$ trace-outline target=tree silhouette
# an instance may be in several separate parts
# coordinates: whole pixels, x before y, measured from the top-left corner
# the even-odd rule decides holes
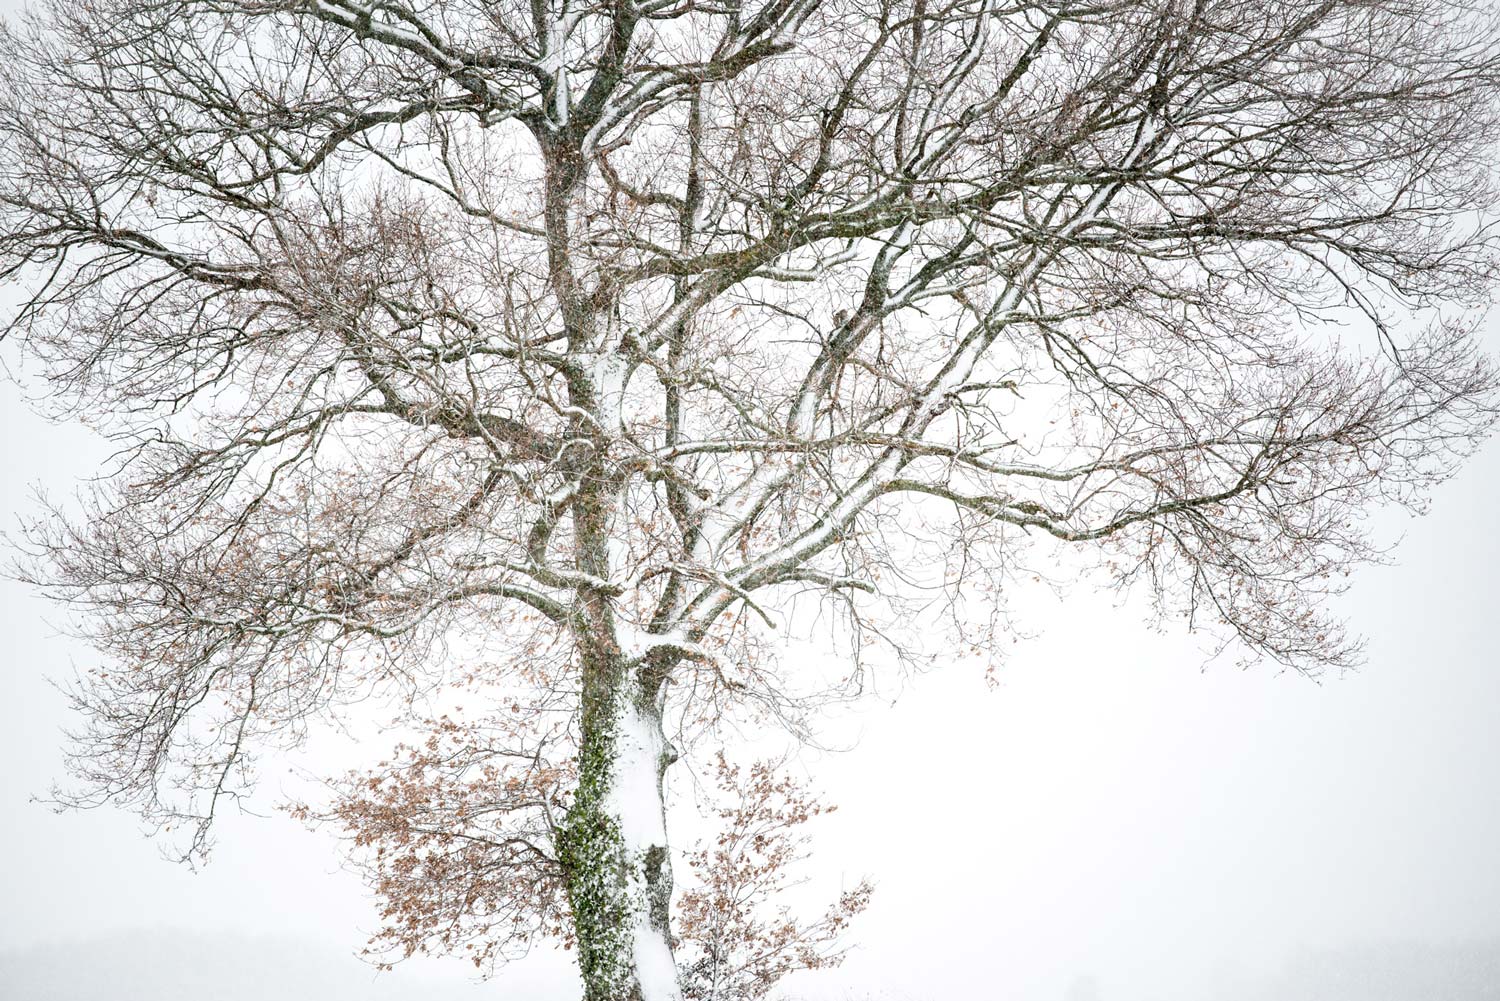
[[[0,262],[23,299],[7,330],[45,370],[56,410],[93,421],[120,446],[73,521],[48,511],[30,529],[31,578],[76,608],[105,665],[78,679],[77,799],[128,804],[164,827],[186,824],[201,854],[216,807],[246,791],[254,748],[292,740],[371,695],[463,693],[472,715],[444,720],[328,808],[366,849],[400,945],[470,946],[495,959],[548,934],[574,942],[589,1001],[757,995],[779,972],[829,956],[819,922],[793,924],[823,944],[754,966],[744,951],[776,921],[733,914],[706,889],[677,899],[691,929],[738,927],[745,938],[705,945],[678,971],[663,778],[678,758],[720,746],[725,721],[808,730],[808,708],[857,692],[866,655],[984,647],[1006,631],[996,592],[1060,549],[1086,556],[1102,586],[1145,591],[1159,612],[1308,673],[1350,662],[1357,650],[1321,602],[1370,551],[1356,516],[1382,499],[1415,504],[1489,428],[1496,377],[1469,337],[1492,285],[1497,18],[1487,5],[1422,0],[1051,2],[979,0],[55,0],[0,39]],[[812,617],[851,641],[846,676],[822,680],[778,651],[778,629]],[[731,765],[752,805],[772,774]],[[765,803],[785,838],[808,811]],[[703,886],[722,886],[748,858],[730,854]],[[827,919],[839,924],[863,904],[856,890]],[[946,611],[956,635],[933,636],[934,610]]]

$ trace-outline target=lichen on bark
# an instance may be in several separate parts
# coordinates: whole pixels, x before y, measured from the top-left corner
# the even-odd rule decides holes
[[[618,726],[618,707],[607,693],[585,693],[577,788],[558,840],[558,857],[563,868],[585,988],[585,1001],[605,1001],[624,997],[631,981],[629,871],[630,862],[618,820],[609,813],[608,798]]]

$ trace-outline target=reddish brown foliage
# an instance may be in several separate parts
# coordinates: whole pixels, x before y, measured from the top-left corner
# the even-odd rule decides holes
[[[807,858],[807,837],[800,829],[806,822],[837,808],[821,805],[802,787],[767,762],[756,762],[744,773],[720,755],[716,759],[717,785],[724,802],[715,813],[722,826],[714,844],[688,852],[687,867],[696,884],[680,896],[677,913],[678,953],[684,995],[694,1001],[761,998],[789,973],[837,965],[845,953],[839,939],[850,921],[867,907],[872,893],[871,883],[863,880],[843,892],[819,917],[809,920],[798,917],[784,901],[785,891],[796,884],[796,865]]]

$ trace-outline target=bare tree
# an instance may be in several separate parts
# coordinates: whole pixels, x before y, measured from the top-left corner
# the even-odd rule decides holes
[[[986,610],[1032,554],[1083,553],[1105,587],[1135,588],[1245,650],[1311,673],[1355,654],[1320,602],[1370,550],[1355,517],[1382,498],[1416,504],[1489,427],[1496,376],[1467,336],[1494,278],[1491,211],[1500,25],[1489,5],[1441,0],[1098,0],[55,0],[0,39],[0,264],[25,297],[7,328],[46,369],[57,408],[91,419],[121,444],[78,520],[44,516],[33,529],[34,579],[79,609],[106,665],[78,679],[75,765],[85,801],[127,803],[164,826],[188,824],[201,853],[216,806],[245,792],[249,755],[374,694],[467,691],[481,722],[443,723],[342,802],[365,846],[420,845],[389,889],[408,941],[487,945],[494,957],[545,933],[572,938],[589,1001],[681,997],[673,940],[663,775],[725,713],[804,723],[799,710],[830,695],[775,655],[775,626],[800,607],[838,615],[842,634],[919,653],[935,602],[974,646],[1005,630]]]

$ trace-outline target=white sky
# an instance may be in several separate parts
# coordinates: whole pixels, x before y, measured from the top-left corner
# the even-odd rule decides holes
[[[874,904],[854,929],[860,945],[842,969],[795,982],[798,993],[830,998],[1002,997],[1042,1001],[1143,1001],[1230,996],[1230,984],[1309,981],[1319,964],[1367,970],[1376,955],[1413,977],[1462,978],[1500,953],[1500,813],[1500,674],[1495,673],[1493,568],[1500,559],[1493,504],[1500,482],[1500,443],[1437,492],[1429,517],[1381,516],[1383,535],[1405,534],[1391,566],[1364,569],[1343,608],[1371,645],[1363,671],[1319,685],[1270,669],[1200,668],[1196,644],[1179,635],[1152,635],[1134,611],[1082,590],[1063,599],[1035,593],[1021,604],[1039,637],[1019,644],[994,693],[967,663],[918,678],[893,706],[870,704],[855,749],[806,761],[840,811],[821,824],[817,876],[825,886],[871,874],[879,883]],[[130,816],[112,811],[55,815],[27,798],[60,777],[61,697],[46,683],[89,654],[45,623],[52,610],[20,585],[0,582],[0,805],[0,901],[0,998],[33,999],[50,983],[69,1001],[203,998],[192,977],[230,976],[221,998],[273,998],[322,976],[319,998],[569,997],[574,993],[565,966],[545,957],[515,968],[496,984],[472,985],[460,961],[402,969],[377,981],[353,956],[374,916],[355,877],[340,871],[330,843],[281,816],[227,818],[214,861],[199,875],[163,860]],[[80,430],[37,421],[7,385],[0,394],[0,510],[25,512],[34,483],[62,492],[96,466],[101,449]],[[1493,998],[1495,979],[1453,999]],[[263,803],[269,813],[279,782],[270,774]]]
[[[1392,566],[1364,569],[1343,609],[1370,646],[1364,670],[1320,685],[1269,669],[1200,668],[1197,646],[1180,635],[1152,635],[1136,613],[1082,590],[1061,600],[1039,593],[1020,602],[1039,638],[1020,643],[994,692],[968,664],[919,678],[894,706],[868,705],[856,749],[806,760],[839,812],[820,825],[818,881],[827,886],[869,875],[878,882],[874,904],[853,930],[859,945],[842,969],[793,982],[794,993],[829,999],[1011,998],[1020,1001],[1257,1001],[1500,998],[1500,674],[1496,670],[1499,441],[1437,493],[1429,517],[1380,516],[1382,537],[1404,535]],[[227,818],[213,863],[198,875],[163,860],[130,816],[111,811],[57,815],[27,800],[61,777],[62,698],[47,683],[90,655],[46,624],[52,610],[21,586],[0,585],[0,870],[0,1001],[193,1001],[530,998],[577,996],[565,964],[542,955],[487,985],[471,982],[461,961],[406,967],[378,979],[353,957],[375,915],[355,877],[339,870],[331,843],[281,816]],[[14,387],[0,383],[0,515],[9,529],[37,483],[64,495],[104,451],[77,428],[49,426],[27,413]],[[262,804],[269,814],[278,782],[269,775]]]

